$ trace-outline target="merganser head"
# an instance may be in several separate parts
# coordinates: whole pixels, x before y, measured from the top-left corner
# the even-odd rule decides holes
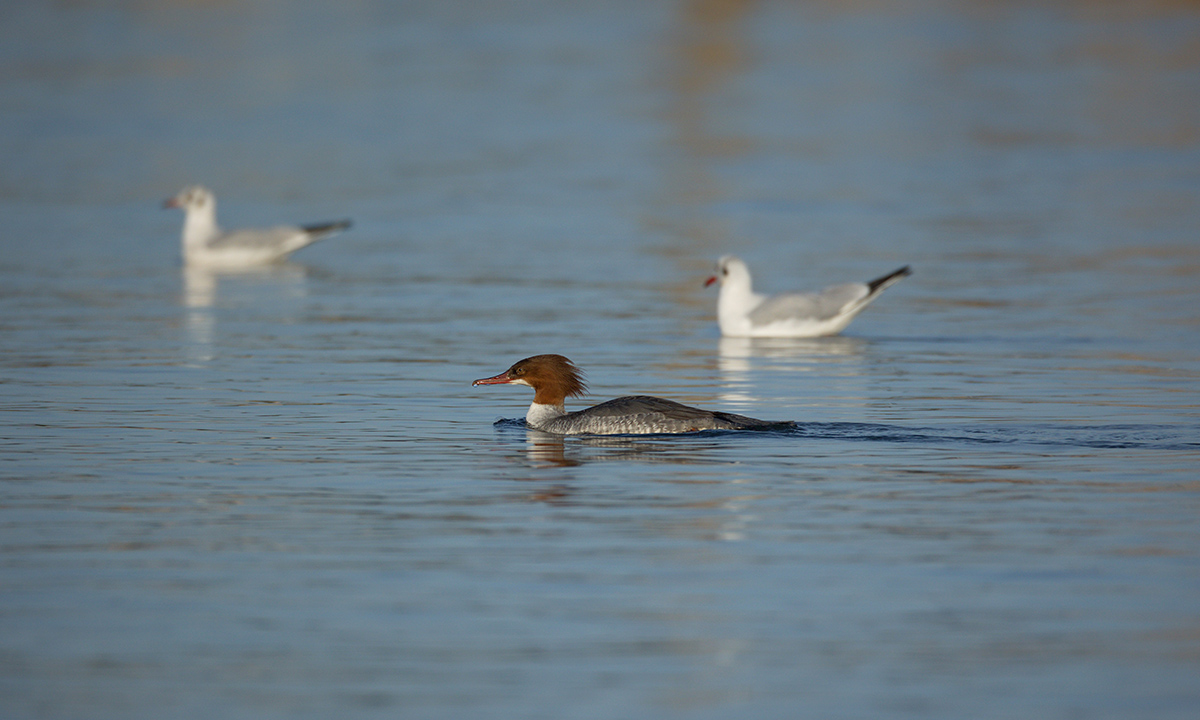
[[[749,270],[743,261],[732,255],[725,255],[718,260],[715,275],[709,277],[703,284],[707,287],[718,282],[723,284],[731,280],[737,281],[744,279],[748,286],[750,279]]]
[[[205,187],[196,185],[186,187],[175,196],[166,200],[163,206],[165,208],[178,208],[186,211],[194,209],[201,210],[215,205],[214,195]]]
[[[498,384],[521,384],[531,387],[535,390],[534,403],[560,406],[567,397],[583,395],[587,390],[581,371],[566,357],[555,354],[542,354],[520,360],[504,372],[492,377],[475,380],[471,386]]]

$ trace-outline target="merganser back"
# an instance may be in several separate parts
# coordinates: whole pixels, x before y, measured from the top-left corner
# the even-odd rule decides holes
[[[705,281],[706,287],[719,281],[718,322],[722,335],[732,337],[779,337],[802,338],[834,335],[840,332],[885,289],[913,272],[908,265],[867,283],[853,282],[830,286],[818,292],[781,294],[767,296],[753,292],[750,272],[743,261],[731,254],[719,258],[716,274]]]
[[[504,372],[492,377],[475,380],[471,385],[520,384],[534,388],[535,396],[526,416],[526,423],[534,429],[560,435],[591,434],[635,434],[686,433],[707,430],[749,430],[779,429],[795,425],[790,421],[776,422],[760,420],[731,413],[709,411],[684,405],[667,399],[648,396],[630,396],[620,397],[583,410],[568,413],[564,406],[565,398],[584,395],[587,389],[580,370],[566,357],[555,354],[543,354],[520,360]]]
[[[175,196],[164,202],[164,208],[179,208],[184,210],[185,216],[182,238],[182,253],[185,264],[216,269],[231,269],[255,267],[283,261],[293,252],[349,227],[352,223],[348,220],[297,226],[281,226],[270,228],[224,232],[217,223],[215,195],[205,187],[195,185],[186,187]]]

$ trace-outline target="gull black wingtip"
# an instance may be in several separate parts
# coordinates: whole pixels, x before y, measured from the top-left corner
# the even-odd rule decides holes
[[[873,294],[881,290],[885,287],[903,278],[911,275],[913,271],[909,265],[906,265],[888,274],[871,281],[868,283],[869,292]]]
[[[301,229],[308,233],[317,235],[343,231],[352,227],[353,222],[349,219],[345,219],[337,221],[302,225]]]

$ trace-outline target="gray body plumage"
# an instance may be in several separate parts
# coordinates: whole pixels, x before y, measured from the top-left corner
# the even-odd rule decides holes
[[[536,429],[556,434],[637,434],[682,433],[710,430],[729,430],[778,429],[793,425],[791,421],[783,422],[766,421],[730,413],[699,409],[666,399],[649,396],[623,396],[586,409],[561,415],[537,425]]]
[[[752,325],[761,326],[800,317],[819,322],[831,320],[846,311],[846,307],[865,298],[870,294],[867,285],[860,283],[846,283],[826,288],[820,292],[781,294],[770,296],[748,314]]]
[[[237,249],[250,249],[276,253],[283,256],[351,226],[351,221],[345,221],[299,226],[279,226],[271,228],[233,231],[224,233],[209,240],[206,246],[208,250]]]

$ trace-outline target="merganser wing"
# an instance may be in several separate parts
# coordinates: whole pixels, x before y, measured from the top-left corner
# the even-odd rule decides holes
[[[707,430],[776,429],[795,425],[791,422],[766,421],[730,413],[706,411],[666,399],[649,396],[625,396],[604,402],[592,407],[555,418],[538,429],[565,434],[638,434],[683,433]]]

